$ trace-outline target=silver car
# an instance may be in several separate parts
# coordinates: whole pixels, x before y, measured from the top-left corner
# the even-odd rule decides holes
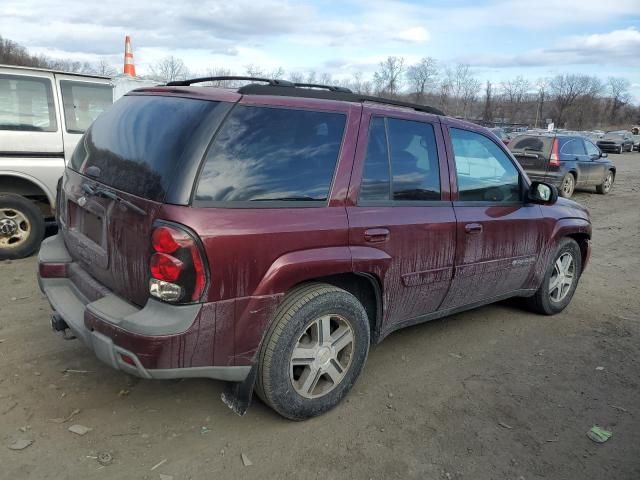
[[[46,221],[53,221],[57,184],[63,173],[65,166],[83,133],[98,115],[113,103],[113,86],[108,77],[74,74],[41,69],[0,65],[0,260],[5,259],[21,258],[32,254],[38,249],[44,235]]]

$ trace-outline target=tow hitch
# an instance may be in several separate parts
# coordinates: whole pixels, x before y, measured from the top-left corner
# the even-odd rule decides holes
[[[68,325],[62,317],[57,313],[53,313],[51,317],[51,326],[53,331],[58,332],[62,332],[62,335],[65,340],[71,340],[76,338],[71,332]]]

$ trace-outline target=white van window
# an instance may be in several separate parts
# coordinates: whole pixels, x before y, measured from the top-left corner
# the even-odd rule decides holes
[[[81,82],[61,80],[60,84],[62,96],[66,128],[67,132],[72,133],[84,133],[97,117],[101,113],[113,103],[113,95],[112,86],[107,84],[93,84],[85,82]]]
[[[44,78],[0,74],[0,130],[44,132],[57,132],[57,126],[51,80]]]

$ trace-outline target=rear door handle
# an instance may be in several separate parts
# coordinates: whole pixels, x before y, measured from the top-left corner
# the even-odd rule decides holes
[[[367,242],[374,243],[378,243],[385,242],[389,239],[390,235],[390,231],[385,228],[374,228],[368,229],[364,232],[364,237]]]
[[[465,225],[465,232],[468,234],[478,234],[482,232],[483,231],[483,227],[481,224],[477,223],[471,223]]]

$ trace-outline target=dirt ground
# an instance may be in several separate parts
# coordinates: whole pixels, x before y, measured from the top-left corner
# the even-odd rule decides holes
[[[640,154],[611,155],[619,170],[611,195],[578,192],[574,199],[590,208],[594,225],[593,257],[570,306],[560,316],[544,317],[528,313],[513,302],[497,304],[395,333],[372,351],[363,374],[345,403],[322,417],[300,423],[285,421],[256,400],[245,417],[238,417],[220,402],[222,384],[208,380],[140,381],[102,365],[77,341],[64,341],[49,329],[50,310],[35,281],[35,258],[0,263],[0,479],[169,479],[271,478],[436,479],[640,479]],[[613,431],[610,441],[595,445],[585,434],[595,424]],[[20,452],[7,448],[21,438],[34,443]],[[82,437],[67,430],[75,423],[92,429]],[[112,463],[102,466],[96,456],[109,453]],[[77,409],[78,413],[64,423],[51,422],[69,415]],[[245,467],[242,453],[254,464]]]

